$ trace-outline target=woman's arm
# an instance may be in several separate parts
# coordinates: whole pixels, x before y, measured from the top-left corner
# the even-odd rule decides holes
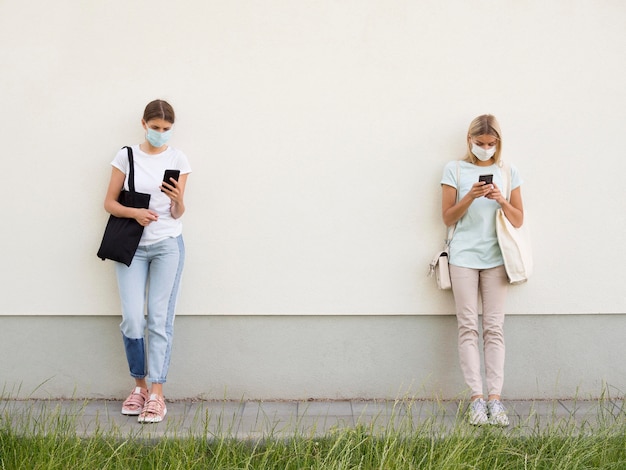
[[[524,214],[521,190],[519,186],[511,191],[510,201],[507,201],[500,191],[498,187],[494,185],[494,189],[487,195],[488,198],[494,200],[499,203],[503,210],[505,215],[514,227],[518,228],[522,226],[524,219]]]
[[[158,220],[158,215],[154,212],[148,209],[142,209],[127,207],[119,203],[118,200],[121,190],[122,191],[125,179],[125,174],[117,168],[113,167],[109,184],[105,198],[104,205],[104,209],[109,213],[120,218],[134,218],[137,222],[143,226],[147,226],[152,222]]]
[[[171,200],[170,212],[173,218],[176,219],[181,218],[185,211],[184,195],[188,174],[181,174],[178,181],[173,180],[168,184],[164,183],[161,187],[165,193]]]
[[[474,199],[485,196],[491,192],[493,186],[481,181],[473,184],[471,189],[457,204],[457,189],[446,184],[442,184],[442,215],[445,226],[450,226],[456,223],[467,211]]]

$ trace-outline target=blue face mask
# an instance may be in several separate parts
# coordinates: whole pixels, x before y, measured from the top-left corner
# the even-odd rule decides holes
[[[167,131],[161,132],[155,130],[148,127],[146,137],[147,141],[154,147],[159,148],[166,144],[170,140],[172,130],[171,129]]]

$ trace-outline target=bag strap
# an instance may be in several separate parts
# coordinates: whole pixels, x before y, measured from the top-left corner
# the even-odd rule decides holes
[[[506,200],[510,202],[511,190],[511,179],[512,181],[511,166],[506,162],[502,162],[503,176],[503,180],[505,187],[505,194]]]
[[[444,247],[443,251],[449,254],[449,246],[456,227],[456,222],[455,224],[447,228],[447,236]],[[428,275],[431,276],[435,273],[435,269],[439,261],[440,255],[441,257],[441,252],[437,252],[437,253],[429,265],[429,271]],[[457,159],[456,178],[457,188],[456,203],[460,202],[459,201],[460,171],[460,163]]]
[[[445,241],[445,248],[446,252],[448,249],[455,231],[458,222],[452,225],[447,228],[447,237]],[[459,195],[460,185],[460,161],[456,160],[456,182],[457,186],[456,191],[456,203],[457,205],[460,199]]]
[[[133,152],[130,146],[124,146],[127,150],[128,157],[129,163],[129,175],[128,179],[129,191],[133,193],[135,192],[134,179],[134,165]]]

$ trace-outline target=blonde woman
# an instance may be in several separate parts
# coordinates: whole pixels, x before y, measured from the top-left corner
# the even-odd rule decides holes
[[[504,337],[504,307],[508,284],[501,251],[497,240],[495,223],[497,210],[501,207],[511,223],[517,227],[522,226],[524,215],[521,191],[521,178],[516,168],[511,166],[511,194],[509,202],[501,191],[503,180],[501,161],[502,141],[500,126],[493,115],[480,115],[472,121],[467,132],[467,151],[463,160],[449,162],[445,167],[442,181],[442,216],[446,226],[456,225],[450,248],[449,263],[458,327],[458,350],[461,369],[466,383],[471,393],[471,401],[468,411],[468,421],[474,425],[491,424],[507,427],[509,420],[501,400],[504,377],[505,346]],[[487,400],[485,402],[481,369],[481,352],[479,336],[479,297],[481,301],[483,350],[487,392]],[[457,164],[459,177],[457,182]]]

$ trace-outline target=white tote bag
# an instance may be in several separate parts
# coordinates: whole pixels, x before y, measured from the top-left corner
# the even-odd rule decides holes
[[[518,284],[526,282],[531,275],[533,270],[533,266],[532,249],[530,241],[530,231],[528,226],[527,213],[525,210],[524,222],[520,228],[515,228],[506,217],[503,210],[499,208],[496,214],[496,230],[498,242],[503,256],[506,273],[511,284]],[[511,189],[511,170],[510,165],[504,164],[503,169],[503,182],[504,180],[506,198],[510,201]]]

